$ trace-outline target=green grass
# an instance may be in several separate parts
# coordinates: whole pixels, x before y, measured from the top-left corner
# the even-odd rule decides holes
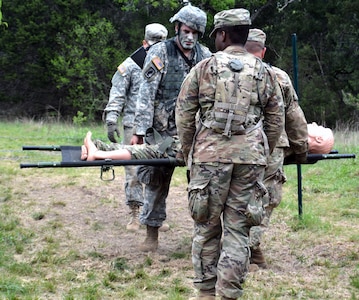
[[[117,195],[113,194],[112,183],[100,181],[98,168],[20,169],[19,164],[23,162],[61,161],[60,152],[35,151],[22,151],[22,145],[80,145],[85,134],[90,127],[96,138],[106,140],[106,133],[102,124],[95,124],[89,127],[66,124],[44,124],[30,121],[0,122],[0,299],[158,299],[181,300],[193,297],[190,230],[184,234],[180,219],[172,221],[174,229],[168,234],[177,234],[176,229],[182,230],[176,248],[163,255],[142,255],[136,261],[119,252],[106,253],[106,238],[89,249],[82,249],[80,237],[73,238],[72,228],[61,213],[65,210],[76,218],[86,215],[82,226],[95,236],[101,236],[108,226],[121,230],[120,220],[110,223],[105,219],[94,219],[92,216],[96,210],[104,210],[104,216],[118,206]],[[296,165],[284,166],[288,180],[284,187],[284,196],[281,204],[274,212],[270,228],[265,235],[264,248],[271,269],[249,274],[245,287],[244,299],[359,299],[359,171],[357,159],[319,161],[313,165],[302,165],[303,189],[303,216],[298,218]],[[335,132],[335,148],[341,153],[359,153],[358,132]],[[176,168],[172,183],[173,187],[186,189],[186,168]],[[66,199],[66,192],[77,191],[90,199],[85,207],[77,207],[72,199]],[[183,204],[176,208],[178,215],[187,214],[186,199],[181,199]],[[37,193],[43,178],[51,178],[43,193]],[[57,190],[64,191],[64,197],[59,197],[51,192]],[[115,175],[121,177],[125,173],[119,167]],[[50,205],[41,207],[41,202],[46,200]]]

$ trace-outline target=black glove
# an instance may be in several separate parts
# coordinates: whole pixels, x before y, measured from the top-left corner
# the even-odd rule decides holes
[[[307,152],[303,152],[305,153],[295,154],[294,158],[295,158],[296,165],[297,164],[305,164],[307,161]]]
[[[109,122],[108,124],[107,122],[107,129],[108,133],[107,135],[109,140],[114,143],[117,143],[117,141],[115,137],[115,133],[116,133],[118,138],[120,138],[120,130],[118,128],[116,123]]]

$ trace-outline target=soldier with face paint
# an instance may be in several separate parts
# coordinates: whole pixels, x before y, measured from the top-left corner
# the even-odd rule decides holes
[[[143,70],[143,80],[140,87],[134,125],[135,129],[131,144],[142,144],[147,129],[151,127],[157,131],[164,140],[172,137],[177,134],[175,122],[175,109],[176,101],[182,82],[193,66],[211,55],[209,49],[198,43],[198,39],[204,34],[207,20],[206,12],[189,4],[182,8],[170,19],[171,23],[175,22],[175,28],[176,36],[151,47],[146,57]],[[156,182],[149,180],[144,180],[146,184],[145,188],[144,205],[140,217],[140,222],[147,226],[147,235],[145,241],[140,247],[141,252],[156,251],[158,246],[158,230],[166,218],[166,200],[174,167],[149,167],[145,171],[152,178],[157,178]],[[140,178],[144,177],[138,174]]]
[[[137,98],[139,88],[142,77],[142,66],[144,58],[146,54],[146,50],[156,43],[165,40],[167,37],[168,31],[162,24],[156,23],[146,25],[144,39],[142,42],[142,47],[120,64],[112,78],[112,85],[109,96],[109,100],[104,111],[105,119],[109,140],[115,144],[117,141],[115,135],[116,132],[118,139],[120,136],[120,131],[118,127],[118,119],[120,119],[123,127],[123,136],[122,143],[128,145],[132,137]],[[129,208],[131,217],[129,222],[126,226],[127,230],[137,231],[140,226],[138,217],[140,208],[143,204],[143,187],[137,178],[137,166],[125,166],[126,177],[125,184],[125,190],[126,204]]]

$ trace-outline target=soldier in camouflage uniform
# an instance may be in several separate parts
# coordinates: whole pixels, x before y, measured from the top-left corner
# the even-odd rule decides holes
[[[273,209],[280,204],[282,197],[282,185],[286,180],[283,169],[284,153],[285,148],[290,147],[294,154],[297,163],[305,163],[308,150],[308,136],[306,119],[303,112],[298,103],[298,98],[289,76],[285,71],[273,66],[268,66],[275,72],[282,92],[285,109],[285,127],[277,144],[273,152],[269,158],[264,177],[264,183],[269,193],[264,197],[265,217],[260,226],[255,226],[250,229],[250,242],[251,256],[250,260],[251,266],[251,270],[255,270],[257,267],[262,268],[267,268],[267,266],[263,252],[260,246],[263,232],[268,228]],[[266,35],[261,29],[250,29],[247,41],[245,47],[248,52],[253,54],[263,60],[266,50],[265,43],[266,39]]]
[[[189,209],[194,222],[194,233],[192,247],[192,260],[195,273],[194,283],[199,292],[197,299],[215,299],[216,292],[223,299],[236,299],[243,294],[242,286],[248,272],[250,251],[248,242],[250,228],[260,224],[263,218],[262,198],[266,191],[262,181],[269,153],[273,151],[284,126],[284,111],[282,95],[274,74],[264,66],[260,59],[247,52],[244,48],[251,22],[249,11],[244,9],[232,9],[217,13],[214,18],[214,29],[210,35],[215,38],[217,53],[196,65],[185,79],[177,100],[176,113],[176,123],[184,157],[190,170],[189,195]]]
[[[177,134],[175,123],[175,103],[183,80],[193,66],[203,59],[211,55],[210,50],[198,43],[198,38],[204,34],[207,18],[206,14],[200,9],[189,4],[180,9],[169,21],[176,23],[175,28],[176,36],[153,46],[147,54],[143,70],[144,78],[140,87],[135,119],[135,134],[130,144],[142,144],[145,131],[152,126],[165,139]],[[153,182],[149,179],[143,179],[148,183],[145,187],[144,205],[140,215],[140,222],[147,226],[147,237],[140,247],[141,252],[156,251],[158,247],[158,231],[166,217],[166,200],[174,167],[149,167],[141,169],[148,174],[153,174],[149,177],[160,179]],[[144,177],[139,173],[140,178]]]
[[[105,121],[107,126],[108,137],[111,142],[116,142],[115,133],[120,137],[120,131],[117,125],[118,118],[122,116],[122,121],[124,137],[122,142],[129,145],[133,132],[133,125],[135,114],[136,105],[139,87],[142,77],[142,66],[140,61],[133,59],[137,59],[131,56],[118,66],[118,68],[112,79],[112,86],[110,92],[108,103],[104,111],[106,115]],[[126,176],[125,185],[126,205],[130,208],[131,217],[126,229],[135,231],[139,229],[140,224],[138,219],[140,206],[143,206],[143,187],[137,178],[137,166],[126,166],[125,169]],[[146,56],[146,50],[154,44],[167,38],[168,31],[163,25],[156,23],[152,23],[145,26],[145,36],[140,49],[143,56]]]

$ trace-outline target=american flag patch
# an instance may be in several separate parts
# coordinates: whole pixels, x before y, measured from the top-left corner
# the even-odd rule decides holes
[[[156,56],[156,58],[155,56],[152,60],[152,62],[157,69],[159,71],[163,69],[164,67],[164,65],[160,58]]]
[[[126,72],[126,68],[124,64],[120,64],[117,69],[118,69],[118,71],[122,74]]]

